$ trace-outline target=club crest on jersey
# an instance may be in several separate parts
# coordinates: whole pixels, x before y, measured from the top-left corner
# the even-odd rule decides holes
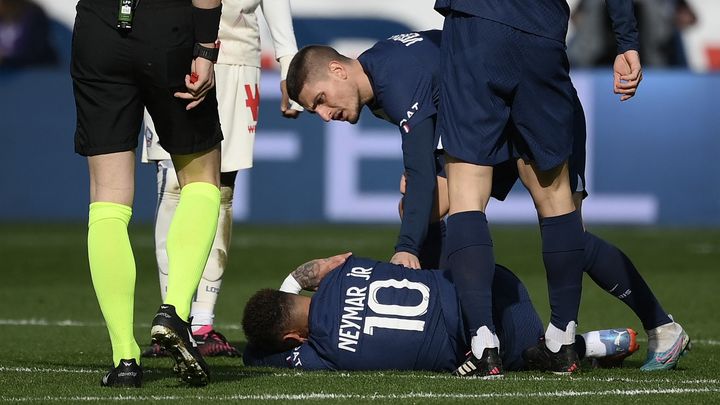
[[[406,134],[410,132],[411,128],[408,124],[408,120],[419,110],[419,102],[415,102],[406,113],[406,118],[400,121],[399,124],[400,127]]]

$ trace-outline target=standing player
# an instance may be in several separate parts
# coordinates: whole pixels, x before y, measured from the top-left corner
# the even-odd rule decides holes
[[[570,79],[565,44],[570,9],[565,0],[545,0],[534,2],[519,0],[437,0],[434,7],[445,16],[441,47],[442,72],[438,126],[446,153],[450,208],[448,220],[447,246],[449,267],[452,271],[469,328],[473,329],[472,352],[465,364],[474,366],[478,375],[493,374],[500,367],[499,344],[491,314],[492,294],[489,285],[493,278],[495,263],[491,238],[485,212],[491,189],[493,165],[512,158],[516,159],[521,180],[531,194],[539,217],[544,262],[547,274],[551,316],[544,340],[535,353],[538,361],[546,362],[549,369],[559,373],[571,373],[580,369],[574,341],[581,294],[582,264],[584,254],[582,217],[573,203],[568,164],[573,144],[572,128],[575,91]],[[641,79],[637,34],[631,0],[607,0],[618,41],[618,54],[615,64],[615,90],[625,101],[633,96]],[[507,138],[505,128],[511,122],[517,129],[517,136]]]
[[[203,356],[239,356],[238,351],[213,326],[215,304],[221,287],[222,277],[227,266],[232,227],[232,203],[235,181],[238,171],[252,167],[254,137],[258,119],[260,66],[260,36],[256,11],[261,6],[273,39],[276,59],[280,62],[281,74],[281,112],[285,117],[294,118],[300,113],[295,109],[290,108],[284,81],[290,61],[297,50],[292,24],[289,0],[226,0],[220,22],[219,39],[221,44],[217,63],[215,69],[218,83],[217,92],[220,120],[225,138],[222,143],[220,212],[217,231],[210,254],[191,309],[193,335]],[[145,144],[143,160],[157,162],[158,205],[155,228],[156,254],[162,297],[166,296],[168,282],[167,239],[170,222],[177,208],[180,189],[169,155],[161,146],[151,116],[145,113]],[[159,346],[153,345],[142,354],[147,357],[152,357],[164,355]]]
[[[338,54],[334,49],[322,45],[302,48],[291,64],[288,79],[288,89],[291,96],[325,121],[340,120],[356,121],[362,107],[366,105],[379,117],[399,126],[403,137],[403,154],[406,167],[415,163],[419,169],[406,169],[408,180],[402,191],[404,195],[401,207],[406,208],[415,199],[416,210],[403,209],[401,235],[408,229],[417,229],[405,223],[414,216],[412,223],[430,223],[431,230],[427,236],[417,231],[416,248],[423,268],[438,268],[444,226],[441,219],[448,213],[447,182],[444,177],[436,177],[435,148],[437,137],[434,128],[424,125],[425,120],[434,121],[436,115],[438,84],[436,80],[440,67],[440,31],[425,31],[394,36],[379,42],[354,60]],[[582,259],[583,270],[601,287],[628,305],[641,321],[648,334],[649,343],[647,360],[641,369],[650,370],[674,368],[682,351],[688,346],[689,338],[680,325],[671,320],[630,260],[616,247],[589,232],[583,231],[582,240],[585,254]],[[569,160],[570,184],[578,211],[585,196],[585,117],[579,99],[573,93],[573,150]],[[501,201],[505,198],[518,178],[518,168],[512,160],[496,166],[493,175],[492,195]],[[511,124],[505,130],[511,137],[517,135],[517,129]],[[408,105],[414,108],[412,116],[407,118]],[[421,187],[430,182],[432,187]]]
[[[348,253],[325,259],[314,260],[301,266],[288,277],[279,291],[267,289],[259,291],[247,303],[243,317],[243,328],[248,339],[248,347],[244,356],[245,365],[265,365],[313,370],[417,370],[450,371],[464,358],[468,345],[455,287],[451,281],[449,271],[437,270],[417,271],[400,266],[352,256]],[[499,293],[493,296],[493,316],[497,323],[503,346],[502,358],[509,370],[521,370],[526,368],[521,355],[526,348],[534,346],[543,334],[542,323],[523,284],[512,272],[498,265],[492,288]],[[579,339],[588,347],[582,353],[592,357],[612,358],[617,365],[638,348],[632,328],[590,332]],[[317,291],[312,297],[297,295],[301,289]],[[467,374],[470,368],[456,370],[459,375]]]
[[[102,386],[141,386],[140,350],[133,333],[135,264],[127,230],[134,194],[135,149],[145,106],[155,120],[160,138],[172,156],[181,188],[178,207],[168,233],[169,280],[167,294],[152,323],[151,338],[166,348],[173,356],[182,381],[195,385],[206,385],[208,378],[207,367],[190,336],[189,314],[191,301],[204,268],[216,229],[220,201],[219,178],[221,133],[214,89],[213,52],[218,30],[221,10],[221,0],[201,0],[185,1],[165,0],[140,2],[109,0],[79,0],[73,38],[72,74],[77,111],[76,152],[88,158],[90,177],[90,200],[88,234],[88,255],[93,284],[110,336],[113,352],[113,367],[102,380]],[[197,79],[190,81],[192,71]]]

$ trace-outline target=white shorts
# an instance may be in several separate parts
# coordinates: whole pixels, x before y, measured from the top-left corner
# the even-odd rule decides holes
[[[259,87],[260,69],[256,67],[233,65],[215,65],[216,87],[221,128],[224,136],[222,143],[221,172],[225,173],[253,167],[253,148],[259,108]],[[146,162],[170,159],[170,155],[160,146],[152,119],[146,110],[144,116],[142,162]]]

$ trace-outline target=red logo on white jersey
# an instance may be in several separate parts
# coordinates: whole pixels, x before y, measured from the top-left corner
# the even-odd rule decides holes
[[[255,84],[255,91],[254,95],[252,89],[249,84],[245,84],[244,86],[247,98],[246,101],[246,106],[251,110],[253,121],[257,121],[258,119],[259,98],[260,98],[259,88],[258,84]]]

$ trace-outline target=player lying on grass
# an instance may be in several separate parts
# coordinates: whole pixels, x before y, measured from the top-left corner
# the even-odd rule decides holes
[[[414,270],[402,266],[355,257],[347,253],[325,259],[317,259],[298,267],[285,281],[280,290],[265,289],[258,291],[248,302],[244,310],[243,327],[248,343],[244,356],[245,366],[263,366],[286,367],[308,370],[414,370],[453,371],[464,358],[469,348],[468,334],[464,327],[457,293],[447,270]],[[523,351],[538,344],[543,335],[543,325],[522,282],[507,268],[497,265],[493,286],[493,314],[501,344],[501,356],[506,370],[523,370],[527,368],[522,356]],[[580,355],[617,364],[638,349],[633,329],[624,328],[590,332],[577,337]],[[316,292],[310,297],[298,294],[302,289]],[[456,373],[463,375],[472,370],[460,368]]]
[[[395,254],[390,262],[413,268],[437,268],[440,259],[438,245],[445,228],[442,220],[428,221],[433,215],[433,201],[440,196],[447,198],[447,191],[440,192],[435,178],[442,166],[436,146],[440,137],[435,127],[438,104],[440,58],[440,30],[395,35],[378,43],[355,59],[347,58],[328,46],[311,46],[301,49],[291,63],[287,79],[289,96],[326,121],[337,120],[356,123],[361,109],[366,106],[378,117],[398,126],[402,137],[403,160],[407,177],[407,190],[404,200],[405,211]],[[688,348],[690,340],[683,328],[669,317],[631,261],[620,249],[586,230],[583,235],[583,268],[596,284],[626,304],[640,319],[648,335],[647,359],[641,369],[647,371],[670,369],[676,367],[680,354]],[[580,100],[574,95],[573,149],[569,161],[570,183],[576,208],[580,211],[585,192],[585,117]],[[493,168],[492,196],[502,201],[519,177],[514,159]],[[514,137],[517,130],[511,122],[506,128],[508,137]],[[448,210],[439,216],[436,206],[435,218],[442,218]],[[514,151],[507,151],[509,158]]]

